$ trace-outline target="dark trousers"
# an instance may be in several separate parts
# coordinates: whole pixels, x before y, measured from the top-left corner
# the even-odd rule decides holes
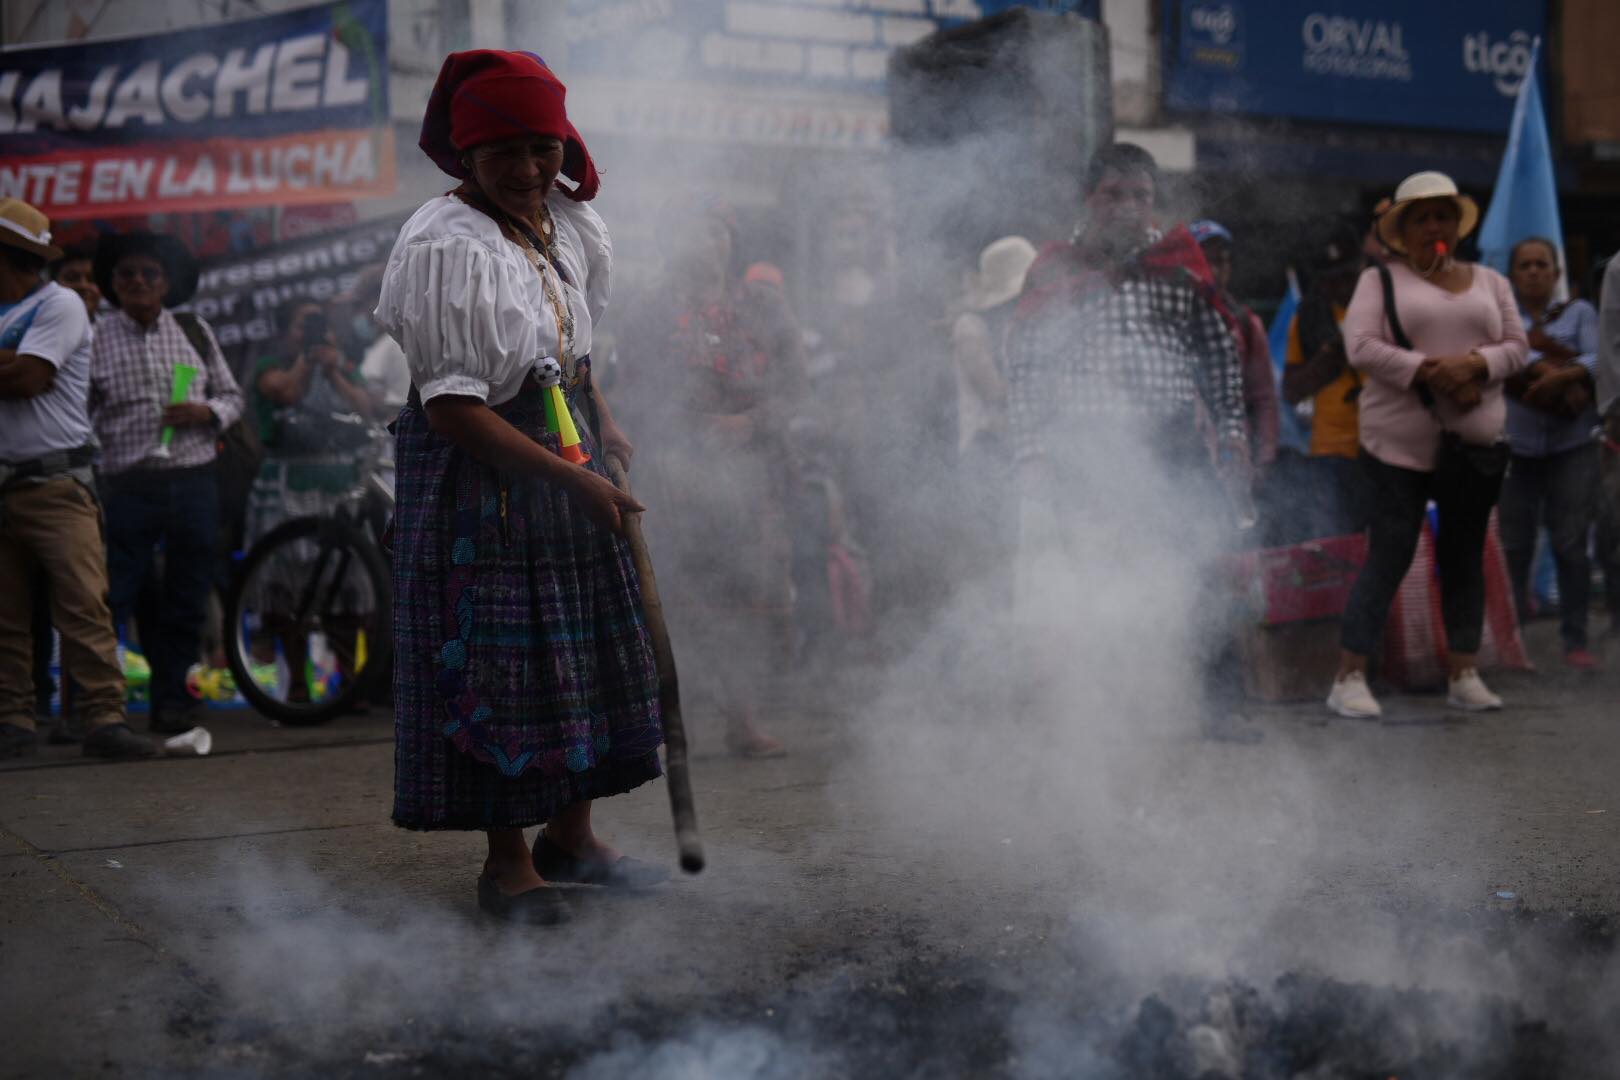
[[[212,465],[194,468],[130,472],[106,479],[104,489],[111,605],[115,625],[124,626],[136,613],[143,586],[152,571],[154,554],[160,545],[164,556],[157,612],[140,612],[139,628],[142,646],[152,671],[151,696],[153,715],[189,707],[193,701],[186,689],[186,672],[198,659],[209,594],[214,582],[218,526],[217,489]]]
[[[1440,484],[1433,474],[1391,466],[1363,452],[1360,460],[1365,473],[1370,513],[1368,558],[1348,599],[1341,634],[1342,647],[1363,657],[1373,653],[1393,599],[1412,562],[1425,519],[1427,502],[1432,498],[1440,511],[1435,558],[1441,581],[1442,609],[1449,651],[1468,654],[1478,651],[1482,635],[1485,598],[1483,555],[1490,514],[1500,491],[1501,479],[1453,472]]]
[[[1600,482],[1600,447],[1595,443],[1543,457],[1514,456],[1502,491],[1500,517],[1502,540],[1512,576],[1515,600],[1521,622],[1529,613],[1529,583],[1539,524],[1546,524],[1557,571],[1562,642],[1566,650],[1586,647],[1591,585],[1591,564],[1588,548]]]
[[[1600,485],[1596,514],[1596,539],[1598,558],[1603,570],[1606,606],[1611,620],[1611,630],[1620,632],[1620,448],[1620,443],[1613,442],[1612,435],[1601,450]],[[1615,422],[1611,419],[1611,432]]]

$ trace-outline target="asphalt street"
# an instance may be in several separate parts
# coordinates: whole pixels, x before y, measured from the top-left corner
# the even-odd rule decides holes
[[[949,755],[882,754],[886,701],[859,672],[783,690],[769,726],[792,747],[783,759],[743,762],[722,754],[714,725],[694,707],[694,783],[710,868],[645,895],[603,895],[573,888],[577,916],[567,927],[523,930],[490,924],[473,905],[482,844],[477,835],[405,832],[390,825],[391,719],[385,712],[306,729],[276,727],[246,712],[214,712],[212,756],[109,765],[54,746],[0,769],[0,1028],[3,1076],[504,1075],[606,1076],[1147,1075],[1096,1056],[1110,1037],[1095,1018],[1132,1024],[1144,994],[1185,995],[1188,981],[1240,978],[1275,1000],[1277,976],[1302,970],[1362,987],[1434,991],[1450,1038],[1489,1047],[1500,1007],[1564,1040],[1549,1075],[1612,1076],[1602,1029],[1620,1010],[1610,919],[1620,907],[1620,645],[1609,641],[1606,671],[1583,678],[1558,670],[1549,623],[1529,635],[1542,672],[1494,678],[1510,710],[1464,717],[1429,695],[1392,696],[1382,723],[1329,720],[1317,704],[1261,708],[1259,746],[1212,745],[1188,733],[1158,740],[1151,779],[1102,803],[1051,804]],[[659,782],[602,806],[598,823],[624,850],[674,863],[665,787]]]

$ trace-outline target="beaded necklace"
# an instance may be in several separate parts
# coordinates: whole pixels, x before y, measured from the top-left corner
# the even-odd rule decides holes
[[[576,374],[576,321],[571,308],[563,294],[556,266],[558,252],[555,224],[548,206],[542,203],[538,221],[539,249],[531,239],[532,230],[523,228],[505,212],[487,205],[481,194],[458,190],[455,194],[463,200],[495,218],[503,233],[516,244],[539,275],[547,301],[553,311],[558,329],[558,359],[566,380],[571,384]]]

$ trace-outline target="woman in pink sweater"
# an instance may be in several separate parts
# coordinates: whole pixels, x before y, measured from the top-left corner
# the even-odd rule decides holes
[[[1341,664],[1327,703],[1340,716],[1377,717],[1382,710],[1366,685],[1365,668],[1396,591],[1409,568],[1430,498],[1438,505],[1440,520],[1436,551],[1449,656],[1449,704],[1472,711],[1501,708],[1501,700],[1487,689],[1475,667],[1484,613],[1483,549],[1490,513],[1498,497],[1506,464],[1504,380],[1525,365],[1528,347],[1510,283],[1493,269],[1455,260],[1456,244],[1478,223],[1478,206],[1441,173],[1425,172],[1404,179],[1377,226],[1381,239],[1397,256],[1388,263],[1396,318],[1390,319],[1380,270],[1364,271],[1342,326],[1351,364],[1367,377],[1360,400],[1360,455],[1374,503],[1370,528],[1368,559],[1352,591],[1344,617]]]

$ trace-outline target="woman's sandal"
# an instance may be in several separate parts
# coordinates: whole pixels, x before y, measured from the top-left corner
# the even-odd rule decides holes
[[[547,839],[542,829],[534,844],[532,854],[535,868],[539,875],[549,881],[627,889],[645,889],[662,884],[670,878],[668,868],[623,856],[612,862],[579,858],[568,853]]]
[[[479,876],[477,887],[477,900],[479,908],[487,914],[506,921],[527,925],[557,925],[568,921],[571,916],[570,908],[560,891],[547,885],[513,895],[503,893],[493,875],[485,873]]]

